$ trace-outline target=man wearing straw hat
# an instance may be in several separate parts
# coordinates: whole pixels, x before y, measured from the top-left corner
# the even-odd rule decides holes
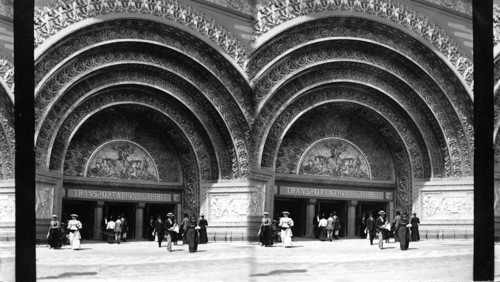
[[[380,211],[379,214],[379,216],[375,222],[375,227],[379,241],[379,248],[382,249],[383,249],[383,232],[385,221],[383,217],[384,217],[385,213],[384,211]]]
[[[167,249],[170,253],[172,250],[172,239],[174,236],[174,232],[173,213],[169,212],[167,215],[167,219],[165,222],[165,227],[167,238]]]

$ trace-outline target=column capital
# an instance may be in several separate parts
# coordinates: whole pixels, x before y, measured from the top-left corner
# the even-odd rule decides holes
[[[348,202],[348,207],[356,207],[358,203],[358,201],[354,200]]]
[[[136,208],[140,209],[144,209],[145,207],[145,203],[143,202],[141,202],[137,204],[136,207]]]
[[[98,201],[97,204],[98,207],[104,207],[104,201]]]
[[[317,203],[317,199],[308,199],[308,203],[306,204],[311,205],[315,205]]]

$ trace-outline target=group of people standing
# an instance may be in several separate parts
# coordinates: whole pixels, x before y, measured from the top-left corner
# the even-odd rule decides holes
[[[128,222],[123,213],[122,215],[117,216],[115,221],[112,215],[108,217],[106,215],[101,222],[101,227],[104,240],[111,244],[115,242],[120,245],[121,241],[127,242],[127,236],[129,229]],[[103,231],[106,230],[106,232]]]
[[[206,244],[208,241],[207,230],[208,222],[202,214],[198,221],[194,214],[189,215],[185,214],[183,219],[181,225],[177,224],[173,214],[169,212],[167,215],[167,219],[163,219],[158,213],[155,221],[151,216],[148,231],[149,236],[150,234],[150,241],[157,241],[160,249],[163,239],[167,239],[167,249],[170,253],[172,250],[172,244],[177,245],[178,240],[182,238],[183,244],[188,244],[190,252],[196,252],[198,244]]]
[[[390,235],[392,232],[394,234],[395,242],[399,242],[401,250],[407,250],[409,246],[410,241],[420,241],[418,226],[420,223],[419,219],[414,212],[413,217],[409,220],[407,212],[400,213],[398,210],[394,219],[391,223],[386,216],[385,211],[380,211],[377,219],[374,219],[372,214],[370,213],[366,219],[362,219],[362,224],[366,221],[364,232],[362,232],[362,238],[368,237],[370,241],[370,245],[373,245],[374,236],[377,236],[379,240],[379,248],[383,249],[384,240],[388,244]]]
[[[269,218],[269,213],[264,211],[260,227],[258,234],[261,245],[262,246],[268,247],[272,246],[274,242],[282,242],[284,247],[292,247],[292,239],[293,235],[292,228],[294,224],[293,220],[289,216],[290,213],[287,211],[282,211],[283,217],[276,216],[280,219],[273,221]],[[279,240],[276,235],[280,230]]]
[[[82,223],[77,219],[79,215],[75,214],[71,214],[72,219],[65,224],[60,222],[57,215],[53,215],[50,223],[48,232],[47,237],[50,248],[59,249],[61,248],[63,243],[67,240],[66,232],[69,232],[69,243],[73,250],[77,250],[81,248],[80,240],[81,240],[80,230],[83,228]]]
[[[339,239],[340,223],[340,219],[337,215],[337,211],[333,211],[335,212],[330,213],[328,219],[326,217],[324,213],[320,216],[319,212],[313,220],[313,228],[315,237],[322,241],[329,240],[330,242],[334,239]]]

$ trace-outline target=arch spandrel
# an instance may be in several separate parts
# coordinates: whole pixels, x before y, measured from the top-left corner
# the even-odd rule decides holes
[[[217,22],[191,7],[172,0],[151,2],[146,2],[142,0],[121,1],[109,0],[102,0],[98,2],[71,1],[66,0],[54,2],[47,6],[35,10],[35,47],[42,51],[76,28],[80,28],[97,21],[101,18],[108,18],[108,19],[141,17],[163,22],[190,33],[206,42],[230,59],[235,66],[244,67],[246,56],[248,52],[245,46],[232,34]]]
[[[254,29],[258,37],[256,46],[260,46],[279,33],[286,29],[304,22],[323,17],[330,17],[335,13],[358,17],[364,17],[376,22],[382,22],[387,25],[395,27],[401,31],[408,34],[417,39],[440,57],[460,78],[463,85],[468,89],[469,95],[473,100],[473,63],[471,59],[447,33],[437,25],[416,11],[400,3],[386,0],[379,1],[365,0],[356,0],[342,1],[332,0],[318,1],[314,0],[298,1],[291,0],[286,5],[279,3],[258,4]]]

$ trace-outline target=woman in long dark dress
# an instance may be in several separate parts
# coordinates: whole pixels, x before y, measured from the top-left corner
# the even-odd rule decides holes
[[[186,231],[185,232],[186,239],[189,247],[189,252],[193,253],[197,251],[198,241],[198,230],[199,226],[197,226],[196,217],[193,215],[191,215],[188,222]]]
[[[264,212],[264,216],[261,221],[261,224],[259,232],[259,240],[261,244],[261,246],[269,247],[269,246],[273,245],[272,231],[271,228],[272,223],[270,218],[268,216],[268,212]]]
[[[208,223],[206,219],[204,219],[204,215],[201,215],[201,218],[199,222],[199,226],[200,228],[199,233],[200,239],[199,237],[200,244],[205,244],[208,242],[207,229]]]
[[[407,250],[409,246],[410,238],[410,232],[408,216],[406,212],[404,212],[401,216],[399,227],[397,233],[398,231],[398,239],[400,243],[400,246],[401,250]]]
[[[53,218],[50,223],[49,230],[47,235],[50,248],[58,249],[62,247],[61,240],[61,234],[60,223],[57,219],[57,215],[52,215]]]
[[[420,222],[418,217],[416,217],[416,213],[413,213],[413,217],[411,219],[411,235],[412,241],[418,241],[420,240],[419,231],[419,226]]]

